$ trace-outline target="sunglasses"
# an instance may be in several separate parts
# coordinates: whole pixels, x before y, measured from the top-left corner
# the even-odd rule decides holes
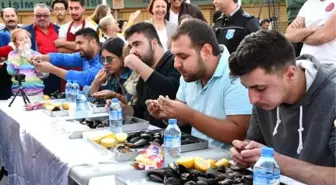
[[[113,57],[105,57],[101,56],[99,60],[102,65],[104,65],[105,62],[109,64],[111,64],[113,60]]]

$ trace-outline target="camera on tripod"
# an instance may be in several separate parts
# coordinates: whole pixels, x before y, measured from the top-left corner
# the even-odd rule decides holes
[[[22,97],[25,104],[30,103],[30,101],[28,97],[24,91],[22,86],[22,82],[25,82],[25,76],[26,78],[25,74],[24,74],[19,73],[14,76],[14,77],[17,82],[18,80],[18,84],[19,88],[18,90],[11,101],[8,106],[11,107],[11,106],[15,99],[19,94],[19,92]]]
[[[15,80],[19,82],[24,82],[25,81],[25,77],[27,77],[23,74],[22,74],[18,73],[20,74],[15,75]]]

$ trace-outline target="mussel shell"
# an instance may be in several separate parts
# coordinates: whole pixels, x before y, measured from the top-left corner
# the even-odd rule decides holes
[[[197,184],[193,181],[189,181],[185,183],[183,184],[185,185],[195,185]]]
[[[191,175],[198,177],[206,177],[206,175],[202,172],[195,169],[190,169],[189,171]]]
[[[149,175],[148,176],[149,180],[154,182],[163,183],[164,182],[164,178],[156,175],[157,174],[151,174]]]
[[[162,169],[157,169],[159,170],[154,170],[147,173],[147,175],[151,181],[163,183],[164,181],[164,170]]]
[[[145,146],[149,144],[149,141],[145,139],[141,139],[136,142],[134,143],[125,143],[124,145],[130,148],[140,148]]]
[[[153,140],[152,143],[159,143],[157,144],[162,145],[163,141],[162,143],[162,140],[156,138],[156,139]]]
[[[216,170],[211,168],[206,171],[206,176],[209,178],[215,178],[221,174]]]
[[[177,172],[170,168],[164,170],[164,174],[165,178],[174,177],[179,178],[179,173],[177,173]]]
[[[251,184],[252,185],[253,183],[253,176],[251,175],[246,175],[244,176],[243,176],[242,180],[244,184]]]
[[[130,143],[134,143],[140,140],[141,139],[140,135],[139,137],[134,137],[129,140]]]
[[[168,178],[164,181],[164,184],[167,185],[181,185],[181,183],[180,179],[179,179],[175,177],[170,177]]]
[[[214,169],[220,173],[226,173],[227,170],[225,170],[227,169],[223,166],[219,167],[215,168],[217,169]]]
[[[233,184],[233,180],[231,179],[225,179],[224,181],[220,181],[219,180],[218,185],[232,185]]]
[[[215,178],[218,183],[218,181],[222,181],[226,179],[227,177],[228,176],[224,176],[226,175],[221,173],[216,177]]]
[[[196,184],[199,185],[209,185],[205,182],[201,181],[197,181]]]
[[[192,180],[190,173],[181,173],[180,176],[181,181],[186,182]]]
[[[228,176],[229,179],[234,179],[241,176],[242,175],[238,172],[232,172],[228,174],[229,178]]]
[[[168,167],[177,173],[179,173],[179,166],[175,163],[171,162],[173,163],[169,163],[168,166]]]
[[[230,167],[228,167],[234,171],[240,171],[243,169],[235,165],[230,165]]]
[[[140,138],[150,140],[152,138],[152,134],[146,133],[144,133],[140,135]]]

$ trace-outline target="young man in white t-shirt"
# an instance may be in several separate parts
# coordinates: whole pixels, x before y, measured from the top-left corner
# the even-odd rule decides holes
[[[297,17],[290,25],[287,29],[286,36],[290,41],[294,43],[303,42],[304,44],[300,54],[310,54],[317,58],[321,63],[336,63],[336,0],[308,0],[302,7]]]
[[[65,53],[72,53],[76,51],[75,37],[75,33],[80,29],[89,27],[95,30],[97,29],[97,27],[91,24],[89,21],[85,20],[84,14],[85,10],[85,5],[84,0],[69,0],[69,12],[72,19],[72,21],[62,26],[61,27],[59,31],[59,37],[55,42],[55,44],[58,50],[58,52]]]

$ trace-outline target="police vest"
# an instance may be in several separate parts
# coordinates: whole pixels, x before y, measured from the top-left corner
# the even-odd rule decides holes
[[[225,45],[230,53],[234,52],[237,48],[240,42],[250,33],[246,30],[245,25],[247,21],[255,17],[245,12],[243,12],[240,8],[233,16],[229,18],[223,14],[216,20],[214,27],[214,29],[218,43],[221,44]]]

